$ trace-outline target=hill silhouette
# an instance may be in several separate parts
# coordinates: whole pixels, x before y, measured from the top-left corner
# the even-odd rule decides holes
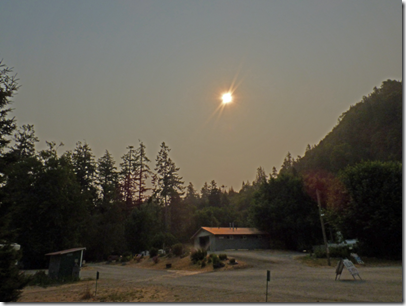
[[[402,162],[402,113],[403,109],[402,100],[402,82],[394,80],[387,80],[382,83],[381,88],[374,88],[372,93],[363,97],[362,101],[352,106],[339,117],[337,125],[318,144],[312,148],[308,145],[304,156],[292,161],[292,165],[297,172],[304,173],[310,170],[324,170],[335,173],[349,165],[353,165],[359,162],[368,160],[391,161],[397,161]],[[282,166],[282,171],[287,167]]]

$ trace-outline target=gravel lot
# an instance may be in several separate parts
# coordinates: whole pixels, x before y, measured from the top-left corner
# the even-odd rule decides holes
[[[19,302],[92,302],[101,301],[140,302],[238,302],[265,302],[266,296],[266,271],[271,270],[271,280],[268,287],[268,302],[354,302],[403,302],[402,273],[402,266],[379,267],[357,266],[362,280],[355,280],[345,268],[340,280],[335,281],[335,261],[332,262],[332,267],[310,267],[293,258],[304,255],[299,253],[276,251],[226,251],[227,255],[231,256],[248,264],[248,268],[223,271],[214,271],[203,273],[199,271],[157,270],[140,268],[136,265],[117,265],[91,264],[81,272],[82,279],[93,279],[73,284],[45,288],[37,287],[28,287],[24,289],[23,294]],[[97,295],[94,297],[95,283],[95,277],[98,270],[100,274]],[[86,298],[86,292],[91,294]]]

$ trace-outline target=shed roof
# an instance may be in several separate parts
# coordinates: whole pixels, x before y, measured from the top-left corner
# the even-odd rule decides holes
[[[232,228],[226,227],[202,227],[190,238],[193,239],[200,231],[204,230],[214,235],[253,235],[268,234],[255,228],[240,228],[236,227]]]
[[[82,250],[86,250],[86,247],[79,247],[81,248],[76,248],[68,249],[64,250],[51,253],[45,254],[46,256],[50,255],[48,256],[56,255],[60,255],[68,253],[70,253]]]

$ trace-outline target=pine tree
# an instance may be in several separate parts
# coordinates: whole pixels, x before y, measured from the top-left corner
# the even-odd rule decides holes
[[[135,205],[135,199],[136,189],[135,178],[136,174],[137,162],[134,147],[132,146],[127,147],[128,151],[122,158],[120,177],[121,195],[123,201],[124,201],[127,213],[130,214]]]
[[[40,141],[35,134],[34,125],[23,125],[14,135],[14,141],[15,143],[10,153],[11,155],[15,155],[16,158],[21,159],[19,158],[31,157],[35,155],[35,143]]]
[[[99,200],[99,208],[102,213],[110,209],[118,200],[118,176],[117,167],[115,166],[115,162],[111,154],[106,150],[105,154],[100,158],[98,159],[97,166],[97,183],[100,189],[101,196]]]
[[[174,162],[170,159],[169,154],[170,150],[168,146],[167,147],[164,141],[161,145],[161,148],[156,159],[156,169],[155,167],[156,174],[154,177],[154,185],[156,186],[155,193],[158,194],[163,202],[165,209],[165,228],[167,232],[170,228],[169,219],[169,214],[168,207],[170,203],[171,197],[178,193],[182,193],[184,188],[182,178],[178,175],[179,168],[176,167]]]
[[[11,140],[9,138],[15,130],[15,118],[9,118],[11,99],[17,91],[19,87],[16,75],[12,75],[12,68],[7,67],[0,60],[0,187],[0,244],[3,244],[0,248],[0,301],[7,302],[17,301],[21,293],[21,289],[27,284],[20,274],[18,268],[15,264],[19,257],[18,253],[11,245],[15,240],[14,234],[10,229],[9,224],[11,220],[11,216],[9,203],[5,200],[6,194],[4,190],[4,186],[7,181],[6,168],[10,166],[6,157],[4,151]]]
[[[148,164],[150,161],[146,155],[145,149],[145,145],[140,141],[140,147],[135,151],[136,157],[137,165],[135,181],[138,194],[138,198],[137,198],[136,202],[138,206],[145,201],[146,197],[145,193],[152,188],[147,188],[146,184],[146,180],[153,174]]]
[[[85,204],[89,212],[93,212],[95,208],[96,204],[97,194],[97,190],[95,185],[96,171],[96,165],[95,158],[89,145],[86,143],[82,144],[80,141],[76,144],[76,148],[71,156],[75,174],[81,189],[81,193],[83,197],[86,204]]]

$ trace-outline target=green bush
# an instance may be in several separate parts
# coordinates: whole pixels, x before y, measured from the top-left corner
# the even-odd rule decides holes
[[[155,248],[160,249],[165,247],[171,246],[178,243],[179,241],[170,233],[157,233],[159,234],[155,235],[152,241],[152,246]]]
[[[149,254],[150,258],[152,258],[158,255],[158,249],[156,248],[152,248],[149,250]]]
[[[329,249],[330,257],[337,258],[345,258],[350,259],[351,257],[350,253],[355,253],[357,252],[357,248],[353,246],[351,250],[350,251],[350,246],[342,246],[338,247],[329,247]],[[315,257],[318,258],[325,258],[327,257],[326,250],[324,249],[319,249],[314,252]]]
[[[48,286],[55,285],[63,283],[65,284],[68,283],[72,283],[80,280],[80,279],[76,277],[70,276],[60,279],[53,279],[48,276],[44,271],[39,271],[34,274],[34,275],[26,277],[29,281],[28,285],[35,286],[40,286],[45,288]]]
[[[225,254],[219,254],[219,259],[222,260],[227,260],[227,255]]]
[[[183,252],[184,247],[182,243],[177,243],[172,246],[172,253],[176,256],[180,256],[184,253]]]
[[[230,265],[231,264],[235,264],[235,259],[233,258],[229,260]]]
[[[131,260],[133,256],[132,257],[132,253],[127,251],[128,252],[124,252],[121,258],[121,262],[127,262]]]
[[[218,264],[220,261],[219,257],[215,254],[210,254],[213,256],[211,256],[213,264],[214,265]]]
[[[192,261],[194,264],[198,262],[199,261],[204,260],[207,255],[207,251],[203,249],[197,249],[192,252],[190,256]]]

